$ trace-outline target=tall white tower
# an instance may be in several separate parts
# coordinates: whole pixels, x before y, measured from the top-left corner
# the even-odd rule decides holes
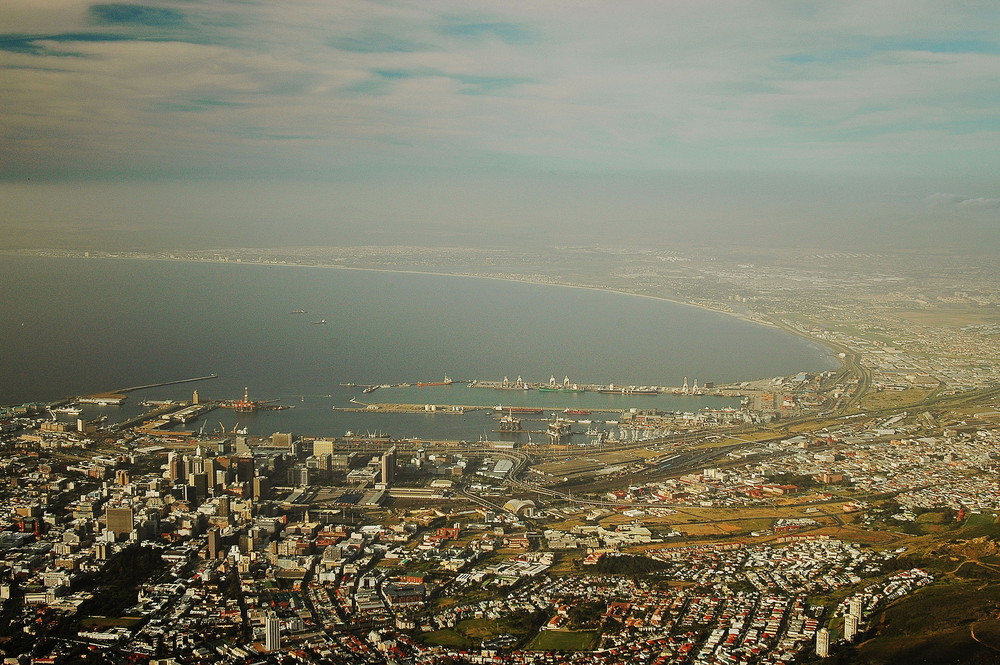
[[[857,617],[851,614],[845,615],[844,624],[844,639],[850,642],[853,641],[857,633],[859,621]]]
[[[854,616],[859,620],[863,618],[862,616],[863,606],[862,607],[863,599],[859,593],[850,598],[849,605],[849,614]]]
[[[280,650],[280,622],[277,616],[274,612],[269,612],[265,620],[265,647],[267,651],[272,652]]]
[[[816,653],[819,657],[826,658],[829,654],[829,631],[825,627],[818,630],[816,637]]]

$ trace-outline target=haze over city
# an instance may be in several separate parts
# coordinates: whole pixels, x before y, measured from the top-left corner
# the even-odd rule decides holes
[[[0,657],[3,665],[623,665],[995,665],[1000,648],[1000,214],[1000,6],[995,2],[903,0],[817,1],[150,0],[0,0]]]
[[[0,60],[4,92],[0,105],[0,227],[5,247],[80,246],[114,249],[348,244],[511,245],[527,242],[748,244],[862,249],[938,247],[994,251],[998,241],[1000,138],[996,108],[1000,93],[1000,8],[989,2],[562,2],[528,3],[454,2],[110,3],[10,0],[0,6]]]

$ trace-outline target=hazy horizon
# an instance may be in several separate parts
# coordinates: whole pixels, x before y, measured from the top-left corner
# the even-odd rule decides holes
[[[16,0],[0,5],[0,63],[6,84],[0,111],[1,248],[68,246],[120,249],[304,245],[403,244],[486,246],[575,242],[665,246],[671,243],[874,249],[931,247],[990,253],[1000,246],[1000,193],[992,174],[1000,172],[1000,121],[994,113],[1000,87],[1000,7],[973,2],[945,8],[935,3],[628,3],[627,9],[608,3],[364,2],[218,3],[190,2],[96,3],[68,0],[45,4]]]

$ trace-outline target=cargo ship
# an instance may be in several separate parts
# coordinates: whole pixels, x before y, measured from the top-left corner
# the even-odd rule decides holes
[[[443,381],[437,382],[418,382],[417,385],[418,387],[441,386],[451,385],[453,382],[453,380],[445,374]]]

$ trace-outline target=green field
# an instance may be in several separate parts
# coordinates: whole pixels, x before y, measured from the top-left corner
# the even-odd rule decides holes
[[[872,622],[880,624],[878,636],[859,647],[854,662],[875,665],[907,665],[918,663],[929,665],[965,663],[975,665],[1000,662],[1000,643],[995,642],[1000,635],[1000,622],[994,620],[1000,607],[1000,586],[992,585],[983,586],[981,582],[955,582],[931,586],[898,603]]]
[[[971,514],[964,523],[956,537],[967,539],[982,537],[996,538],[1000,537],[1000,524],[992,513],[982,513],[978,514]]]
[[[472,642],[460,633],[451,629],[444,629],[423,634],[419,637],[424,643],[429,644],[444,646],[458,647],[462,648],[472,646]]]
[[[600,631],[575,631],[545,630],[538,633],[528,646],[528,650],[549,651],[563,650],[568,651],[584,651],[592,649],[595,645],[600,635]]]
[[[529,613],[521,611],[513,613],[497,619],[468,619],[458,622],[452,629],[444,629],[423,634],[418,638],[425,643],[457,647],[476,646],[483,642],[505,634],[514,635],[523,642],[533,635],[548,617],[543,613]]]

